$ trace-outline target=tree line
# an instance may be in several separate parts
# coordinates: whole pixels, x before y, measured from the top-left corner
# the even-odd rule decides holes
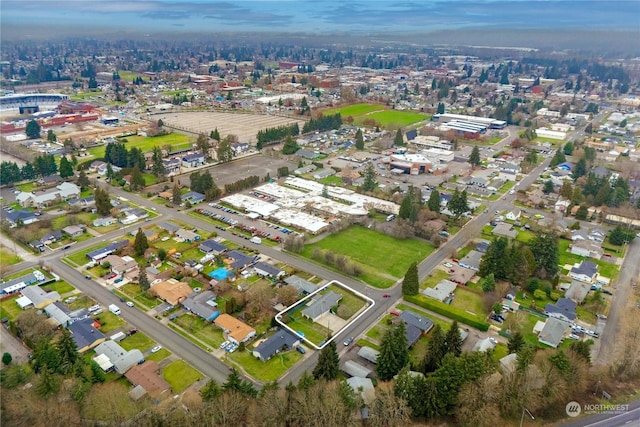
[[[14,162],[8,161],[3,161],[0,165],[0,185],[8,185],[25,180],[32,180],[38,177],[43,177],[58,173],[58,167],[55,161],[55,157],[51,154],[43,154],[34,158],[33,162],[27,162],[21,167]],[[67,172],[68,167],[64,166],[63,171],[66,172],[64,178],[73,175],[72,171],[70,175]],[[69,161],[63,157],[65,161]],[[63,166],[61,161],[61,168]]]
[[[104,162],[123,168],[132,168],[137,165],[143,171],[146,167],[146,162],[144,152],[140,149],[133,147],[128,150],[123,142],[119,142],[115,143],[110,143],[105,146]]]
[[[288,136],[296,136],[300,134],[300,131],[298,123],[295,123],[290,125],[284,125],[276,127],[268,128],[263,130],[259,130],[256,137],[257,143],[257,148],[260,150],[266,145],[270,143],[279,141],[283,139]]]
[[[302,133],[308,133],[314,131],[324,131],[334,129],[338,129],[343,124],[341,116],[338,112],[337,114],[324,116],[324,114],[317,118],[312,118],[303,126]]]

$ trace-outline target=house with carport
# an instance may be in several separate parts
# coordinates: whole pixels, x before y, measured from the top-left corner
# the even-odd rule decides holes
[[[23,297],[29,300],[30,304],[26,305],[33,305],[33,307],[39,310],[57,301],[60,301],[61,297],[58,292],[54,291],[50,292],[47,292],[39,286],[35,285],[33,286],[28,286],[24,288],[20,291]]]
[[[314,321],[331,310],[332,307],[337,306],[339,302],[343,297],[342,295],[331,291],[327,293],[319,296],[316,295],[317,298],[313,298],[310,304],[306,308],[302,310],[302,316]]]
[[[144,357],[141,351],[137,349],[133,349],[128,351],[124,350],[117,342],[109,340],[103,342],[95,347],[95,351],[98,355],[103,354],[108,358],[110,363],[112,364],[115,371],[120,374],[124,374],[131,368],[144,360]]]
[[[292,350],[300,344],[300,337],[293,333],[285,329],[278,329],[273,335],[256,346],[252,353],[254,357],[259,359],[264,362],[283,350]]]
[[[256,333],[255,329],[226,313],[217,317],[214,321],[215,325],[222,329],[228,340],[238,344],[246,342],[255,337]]]

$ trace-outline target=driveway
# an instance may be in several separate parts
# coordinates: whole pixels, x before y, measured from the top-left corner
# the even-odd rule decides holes
[[[3,354],[6,352],[10,353],[12,357],[12,363],[26,363],[28,360],[28,355],[30,351],[27,347],[22,344],[23,343],[11,334],[3,324],[0,328],[0,353]]]

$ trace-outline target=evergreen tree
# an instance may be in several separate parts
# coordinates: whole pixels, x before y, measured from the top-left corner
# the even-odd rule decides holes
[[[104,383],[106,379],[105,373],[98,363],[92,360],[90,364],[91,372],[91,383],[95,384],[98,383]]]
[[[77,351],[77,347],[68,329],[63,329],[62,334],[57,342],[55,347],[60,357],[59,372],[64,375],[71,373],[76,363],[79,359],[79,356]]]
[[[404,141],[401,129],[398,129],[394,138],[394,144],[397,146],[405,146]]]
[[[158,147],[156,145],[153,149],[152,160],[152,165],[151,170],[153,174],[157,177],[164,177],[166,171],[165,167],[163,163],[162,150]]]
[[[150,284],[146,270],[146,267],[142,265],[139,265],[139,271],[138,282],[141,289],[141,290],[145,291],[149,289],[150,288]]]
[[[200,389],[199,392],[201,396],[203,401],[207,402],[213,400],[221,395],[223,391],[215,380],[210,379],[205,386]]]
[[[531,251],[535,254],[536,266],[536,273],[541,274],[544,270],[550,277],[554,277],[559,271],[559,259],[558,238],[556,234],[551,232],[552,233],[538,233],[530,242]]]
[[[337,351],[335,340],[331,340],[321,351],[318,358],[318,361],[313,371],[313,377],[316,379],[323,379],[329,381],[335,380],[338,376],[340,370],[339,367],[339,358]]]
[[[372,162],[368,162],[363,173],[364,181],[362,185],[362,190],[366,192],[371,192],[375,190],[378,184],[376,180],[375,170]]]
[[[221,137],[217,127],[210,133],[210,138],[215,140],[219,142],[221,141]]]
[[[298,150],[300,148],[290,135],[289,134],[286,138],[285,142],[282,149],[282,153],[286,155],[293,154],[295,154]]]
[[[66,157],[62,156],[60,160],[59,172],[60,176],[60,177],[64,179],[74,175],[72,163],[68,161]]]
[[[481,161],[480,157],[480,153],[479,149],[477,145],[474,145],[468,161],[471,165],[475,166],[479,166]]]
[[[495,280],[493,273],[490,274],[483,278],[482,283],[482,288],[484,292],[491,292],[496,289],[495,288],[496,283]]]
[[[419,281],[417,263],[413,262],[409,267],[404,277],[402,284],[402,289],[403,295],[417,295],[419,292]]]
[[[518,352],[522,347],[525,343],[523,335],[518,331],[517,331],[511,335],[508,340],[507,346],[509,353],[518,353]]]
[[[35,139],[40,137],[41,129],[41,127],[36,120],[30,120],[27,124],[25,131],[26,134],[29,139]]]
[[[588,215],[588,209],[586,205],[580,205],[580,206],[577,211],[575,216],[577,220],[586,220]]]
[[[440,194],[438,190],[434,189],[435,190],[432,190],[431,194],[427,203],[428,208],[433,212],[440,213]]]
[[[145,187],[145,181],[143,176],[138,165],[136,164],[133,168],[132,172],[131,173],[131,180],[130,184],[131,190],[136,191],[137,191]]]
[[[356,131],[355,138],[355,143],[356,149],[361,150],[365,149],[364,148],[364,141],[363,134],[361,129],[359,129]]]
[[[574,147],[573,142],[569,141],[564,145],[563,150],[564,154],[569,156],[573,154]],[[586,133],[590,133],[592,132],[588,132]]]
[[[110,197],[109,193],[107,191],[97,187],[94,193],[94,198],[96,209],[101,216],[105,216],[109,215],[112,208]]]
[[[550,163],[550,167],[554,167],[562,163],[566,162],[566,158],[563,150],[559,148],[555,153],[553,158],[551,159]]]
[[[239,374],[235,367],[227,378],[227,381],[222,385],[222,389],[226,391],[230,390],[238,392],[243,395],[251,397],[257,397],[257,392],[251,383],[242,379]]]
[[[543,193],[548,194],[554,191],[554,185],[552,181],[550,180],[546,180],[544,183],[543,190],[542,188]]]
[[[140,227],[135,237],[134,246],[134,252],[136,256],[142,256],[149,247],[147,238],[142,229]]]
[[[20,171],[20,177],[25,180],[32,180],[36,177],[36,172],[31,162],[26,162],[22,167]]]
[[[462,352],[462,338],[460,333],[458,324],[455,319],[452,324],[445,337],[445,341],[446,345],[447,353],[451,353],[458,358]]]
[[[436,324],[430,333],[431,338],[428,343],[428,349],[422,361],[421,366],[422,372],[427,373],[435,371],[439,367],[442,360],[447,351],[446,337],[439,324]]]
[[[57,393],[59,387],[59,383],[58,379],[50,369],[45,365],[40,372],[40,378],[38,383],[35,388],[37,394],[43,398],[47,398]]]
[[[406,325],[401,321],[394,326],[388,329],[385,333],[381,341],[380,352],[378,356],[375,370],[379,379],[383,381],[390,381],[409,361],[408,348],[408,344],[406,336]]]
[[[84,170],[81,170],[78,177],[77,181],[77,185],[81,188],[82,191],[86,190],[90,185],[90,182]]]
[[[176,182],[173,187],[172,192],[172,203],[177,206],[181,204],[182,202],[181,189],[177,182]]]
[[[219,142],[218,147],[216,151],[218,162],[225,163],[231,161],[233,158],[234,153],[231,147],[231,141],[229,136]]]
[[[469,211],[466,189],[460,192],[456,189],[453,194],[448,204],[448,208],[453,214],[456,220],[465,212]]]
[[[587,174],[587,169],[585,157],[582,157],[577,163],[572,174],[572,178],[576,179]]]
[[[12,361],[12,356],[9,352],[5,352],[2,356],[2,363],[6,366],[10,365]]]

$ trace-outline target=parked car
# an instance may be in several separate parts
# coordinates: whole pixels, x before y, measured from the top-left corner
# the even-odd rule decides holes
[[[161,350],[162,346],[158,345],[156,346],[155,346],[151,349],[151,353],[155,353]]]
[[[220,349],[224,349],[229,343],[229,341],[225,341],[220,345]]]
[[[129,301],[128,302],[127,300],[126,305],[130,307],[134,307],[135,306],[133,302]]]
[[[569,333],[568,338],[576,340],[579,340],[580,338],[580,337],[574,334],[570,334]]]
[[[296,349],[299,353],[304,354],[306,353],[306,350],[301,346],[297,346]]]
[[[613,294],[610,290],[604,289],[606,290],[601,291],[605,294],[609,295],[613,295]]]
[[[389,310],[389,314],[390,314],[397,317],[398,316],[401,314],[399,312],[395,310],[391,310],[390,312]],[[639,302],[639,306],[640,308],[640,304]]]
[[[392,295],[388,293],[384,293],[383,296],[383,298],[390,298],[391,296]]]
[[[349,345],[353,342],[354,338],[355,337],[350,337],[348,338],[343,342],[344,346],[348,346]]]
[[[444,265],[444,267],[448,268],[452,268],[453,266],[453,264],[449,262],[446,262],[442,265]]]
[[[596,317],[600,319],[606,320],[607,318],[607,316],[602,314],[596,314]]]

